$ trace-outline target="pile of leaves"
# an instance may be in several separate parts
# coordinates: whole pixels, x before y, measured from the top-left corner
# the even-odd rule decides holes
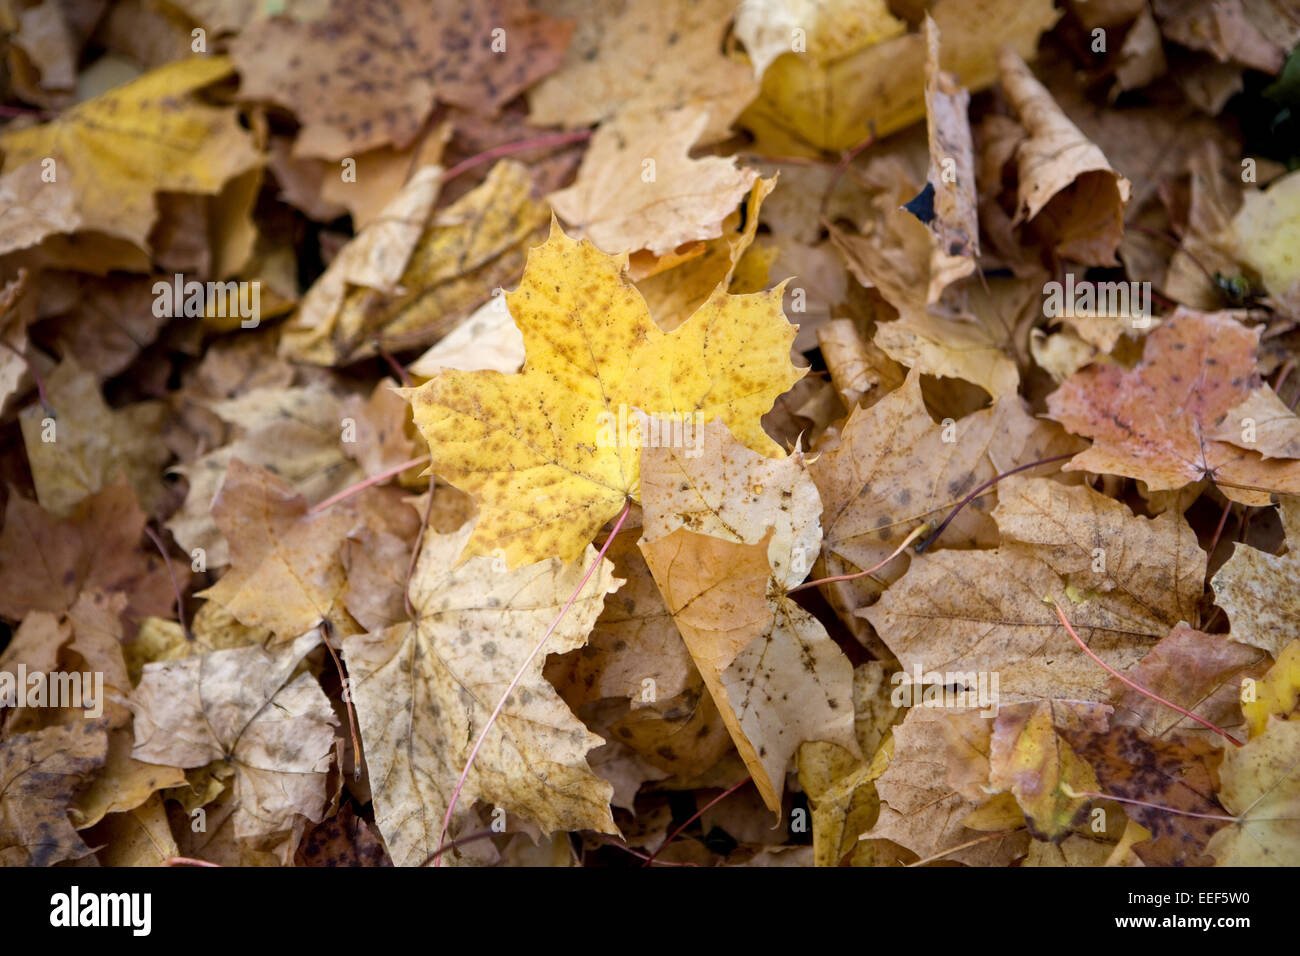
[[[1300,864],[1300,286],[1300,149],[1300,12],[1290,0],[280,0],[1,0],[0,5],[0,495],[0,863],[46,865],[1196,865]]]

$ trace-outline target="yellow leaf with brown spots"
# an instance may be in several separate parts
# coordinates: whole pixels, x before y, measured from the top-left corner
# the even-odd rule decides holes
[[[508,296],[508,307],[523,335],[527,360],[520,375],[448,370],[406,394],[413,405],[415,421],[433,452],[433,472],[474,497],[481,514],[464,556],[491,554],[499,548],[511,567],[550,556],[574,561],[604,523],[618,514],[627,498],[640,498],[639,428],[633,409],[674,420],[684,435],[717,418],[745,445],[765,455],[779,455],[779,446],[762,430],[760,418],[801,375],[788,358],[795,331],[781,311],[781,290],[734,297],[718,290],[682,325],[667,335],[655,325],[642,297],[624,275],[626,256],[608,257],[587,241],[574,241],[554,224],[548,241],[531,251],[520,287]]]
[[[71,193],[79,229],[121,237],[147,250],[149,232],[157,216],[155,193],[164,192],[216,195],[227,181],[261,163],[251,135],[241,127],[235,110],[202,105],[191,94],[231,74],[232,66],[226,57],[198,56],[164,66],[66,111],[48,123],[5,132],[0,138],[5,174],[29,162],[32,176],[44,177],[43,159],[52,158],[57,179],[41,188]]]

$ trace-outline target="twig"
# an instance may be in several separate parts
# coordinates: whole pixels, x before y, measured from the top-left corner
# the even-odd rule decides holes
[[[831,198],[839,182],[848,166],[866,149],[876,142],[874,120],[868,123],[868,136],[862,141],[844,152],[836,165],[828,187],[823,194],[819,209],[819,215],[823,220]]]
[[[1091,791],[1075,791],[1063,780],[1060,785],[1063,792],[1068,796],[1074,798],[1104,799],[1122,803],[1141,806],[1174,814],[1203,819],[1220,820],[1228,822],[1237,822],[1238,818],[1225,815],[1193,812],[1156,804],[1141,800]]]
[[[451,849],[494,836],[496,832],[488,828],[443,844],[418,865],[423,867],[439,859],[443,853]]]
[[[405,387],[412,387],[413,383],[407,371],[383,345],[377,336],[372,343],[377,352],[391,368]]]
[[[1226,500],[1209,546],[1206,550],[1207,555],[1212,557],[1226,523],[1226,520],[1231,510],[1233,503],[1231,500]],[[1207,583],[1209,578],[1208,564],[1207,566]]]

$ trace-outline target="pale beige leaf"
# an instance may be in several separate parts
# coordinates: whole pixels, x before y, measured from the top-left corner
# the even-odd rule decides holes
[[[451,535],[427,535],[411,584],[411,599],[418,619],[372,633],[345,638],[343,645],[374,795],[376,820],[395,865],[420,865],[437,849],[442,824],[456,781],[497,702],[580,581],[597,553],[589,545],[579,562],[565,566],[556,558],[506,571],[489,558],[472,558],[456,566],[473,526],[468,524]],[[483,742],[460,795],[450,835],[454,837],[466,824],[476,799],[528,817],[545,831],[586,829],[616,834],[609,807],[613,788],[590,771],[586,754],[603,741],[578,722],[542,675],[545,652],[534,657]],[[545,653],[562,653],[582,646],[606,599],[621,583],[605,560],[546,642]],[[464,859],[455,850],[444,863]]]

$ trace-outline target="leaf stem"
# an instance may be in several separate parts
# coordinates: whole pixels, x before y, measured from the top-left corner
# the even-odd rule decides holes
[[[187,641],[195,641],[195,636],[186,621],[183,599],[183,593],[174,572],[169,555],[164,544],[158,535],[146,524],[144,530],[157,548],[163,559],[173,587],[176,601],[178,619],[182,626]]]
[[[1213,723],[1135,683],[1121,674],[1105,662],[1086,645],[1071,625],[1063,610],[1051,596],[1046,596],[1043,601],[1053,606],[1060,621],[1073,640],[1090,658],[1115,678],[1134,690],[1162,704],[1197,722],[1239,747],[1244,746],[1241,742]]]
[[[938,860],[958,851],[996,839],[1012,835],[1023,827],[1010,830],[1000,831],[983,836],[949,848],[927,857],[906,865],[908,867],[919,867]]]
[[[704,806],[699,809],[683,823],[673,831],[655,851],[647,857],[643,866],[647,867],[654,863],[658,855],[682,832],[692,823],[715,805],[739,789],[745,784],[750,782],[751,778],[747,776],[720,794]]]
[[[1068,796],[1077,798],[1098,799],[1104,799],[1126,804],[1141,806],[1173,814],[1203,819],[1219,820],[1229,822],[1238,822],[1239,818],[1220,814],[1199,813],[1161,805],[1141,800],[1092,791],[1075,791],[1063,782],[1061,786],[1064,793]]]
[[[412,467],[429,461],[430,455],[422,455],[385,470],[347,488],[309,508],[307,513],[314,514],[324,510],[344,499],[369,487],[380,483]]]
[[[824,578],[803,583],[787,591],[787,595],[805,589],[826,584],[851,580],[872,574],[890,562],[897,556],[916,538],[928,528],[929,524],[923,524],[913,530],[890,555],[874,566],[863,571]]]
[[[445,851],[493,836],[497,831],[489,829],[473,833],[441,845],[421,863],[420,867],[426,866],[431,862],[438,860]]]
[[[629,514],[632,502],[629,497],[596,557],[572,594],[518,670],[500,698],[469,753],[467,760],[453,791],[443,820],[438,842],[440,846],[445,839],[455,807],[477,755],[495,721],[503,710],[508,699],[531,664],[579,596],[598,567]],[[434,860],[435,869],[441,865],[441,858]]]
[[[582,130],[573,132],[548,135],[511,143],[503,144],[468,158],[453,166],[444,173],[442,180],[444,184],[472,168],[497,158],[530,149],[558,146],[585,141],[592,136],[593,130]]]
[[[1075,452],[1042,459],[1022,465],[1001,473],[977,487],[958,503],[934,532],[916,547],[917,554],[923,553],[943,532],[960,511],[969,503],[990,487],[1004,478],[1037,466],[1065,460],[1074,457]]]

